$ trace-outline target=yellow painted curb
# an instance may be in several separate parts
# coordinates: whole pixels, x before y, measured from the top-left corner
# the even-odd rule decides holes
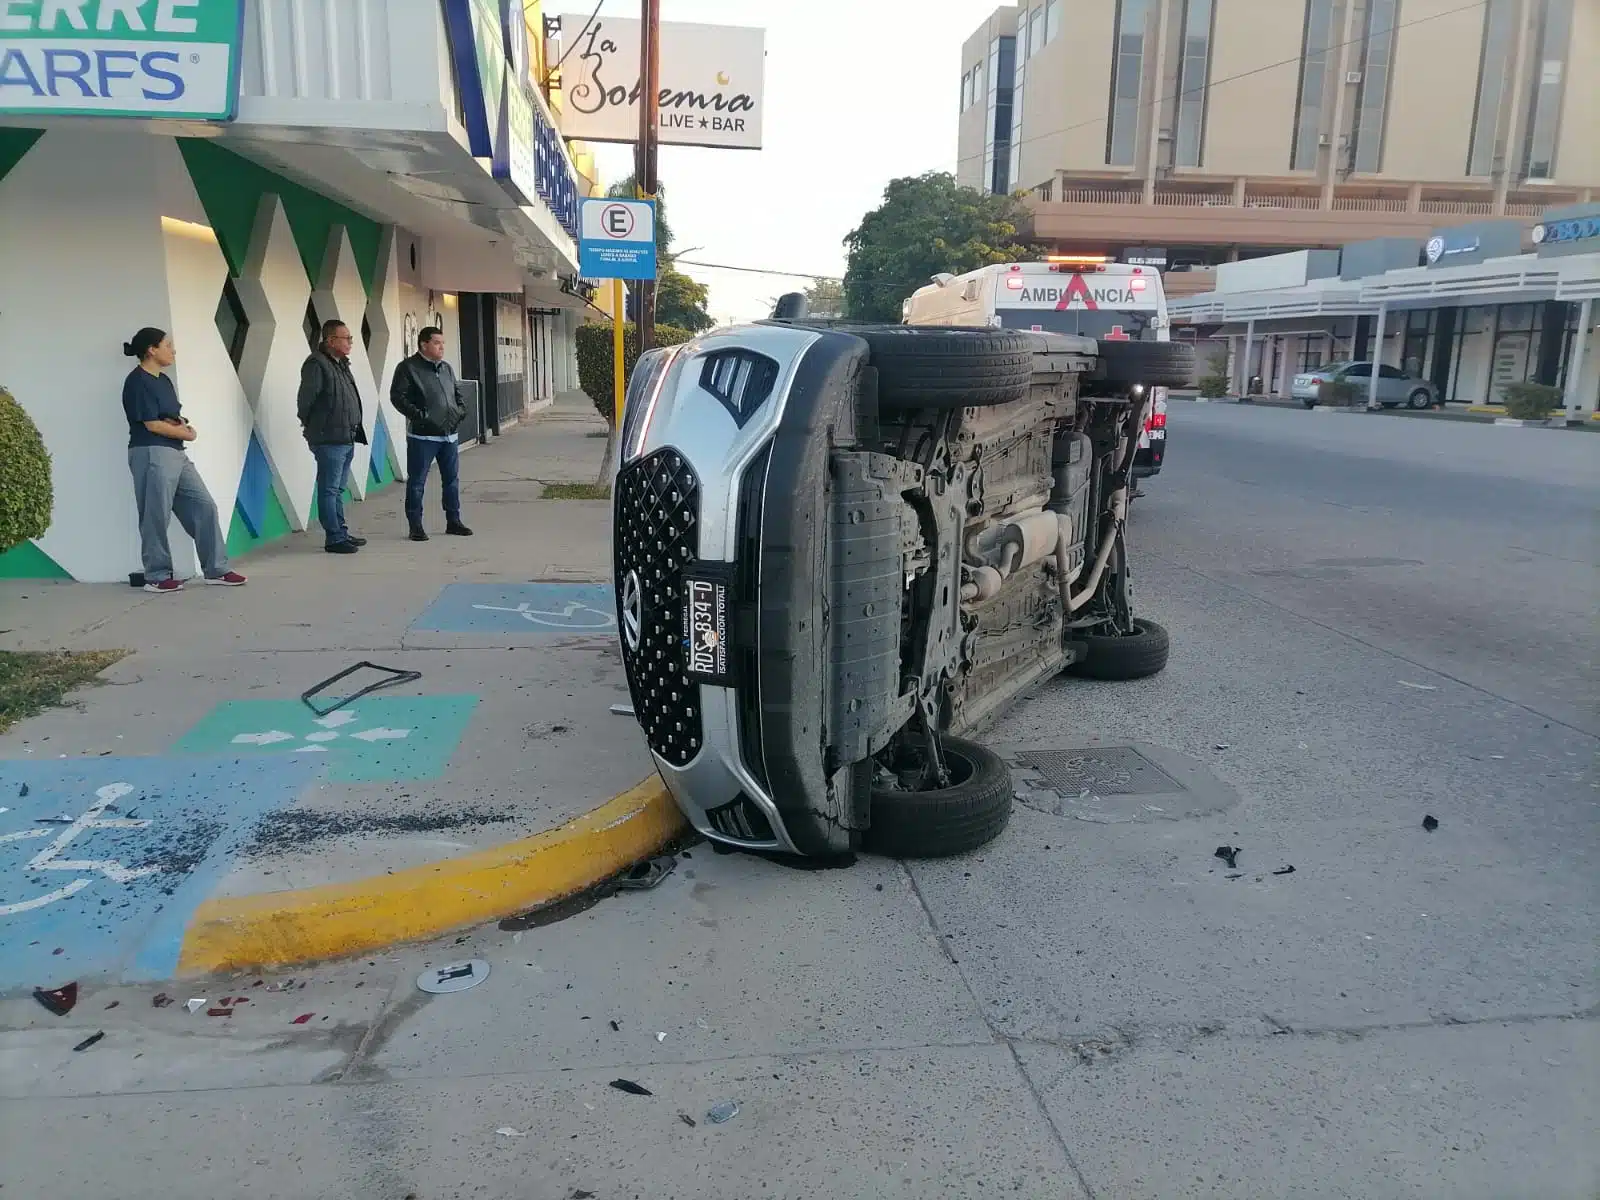
[[[657,851],[684,829],[684,821],[662,782],[654,777],[556,830],[470,854],[349,883],[207,901],[197,910],[185,934],[178,965],[182,975],[271,966],[357,954],[499,918],[578,893]]]

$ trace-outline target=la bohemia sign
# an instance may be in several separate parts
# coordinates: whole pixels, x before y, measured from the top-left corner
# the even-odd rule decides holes
[[[0,0],[0,113],[231,120],[235,113],[244,0]]]
[[[764,64],[764,30],[757,28],[663,22],[660,26],[659,138],[661,143],[721,148],[761,149]],[[588,141],[637,142],[639,133],[640,63],[640,22],[636,19],[593,17],[592,12],[564,13],[559,17],[561,50],[550,59],[565,58],[561,71],[563,137]]]

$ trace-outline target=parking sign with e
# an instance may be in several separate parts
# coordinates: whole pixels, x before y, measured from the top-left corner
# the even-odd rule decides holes
[[[636,280],[655,279],[657,270],[653,202],[647,201],[592,198],[583,201],[580,212],[580,237],[579,244],[580,274],[586,278]]]

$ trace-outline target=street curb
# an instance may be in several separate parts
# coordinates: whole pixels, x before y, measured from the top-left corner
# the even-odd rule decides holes
[[[555,830],[458,857],[347,883],[207,901],[195,913],[185,934],[178,963],[180,976],[269,967],[354,955],[512,915],[583,891],[656,852],[684,831],[685,823],[665,786],[653,777]]]

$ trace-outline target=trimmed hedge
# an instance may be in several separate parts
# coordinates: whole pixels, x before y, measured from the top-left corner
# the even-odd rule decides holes
[[[1323,380],[1318,386],[1317,405],[1324,407],[1354,407],[1365,402],[1365,389],[1356,383],[1347,379]]]
[[[1504,389],[1503,402],[1508,416],[1515,419],[1538,421],[1548,420],[1551,411],[1562,406],[1564,397],[1562,391],[1556,387],[1533,382],[1522,382],[1507,385]]]
[[[613,329],[610,323],[593,322],[582,325],[576,330],[576,344],[580,389],[591,398],[597,410],[610,424],[614,420]],[[638,357],[637,328],[630,322],[624,325],[624,360],[625,382],[630,379]],[[655,342],[656,346],[673,345],[688,341],[696,335],[691,331],[680,327],[658,324],[655,328]]]
[[[0,387],[0,552],[43,535],[51,523],[53,507],[51,459],[38,430],[30,416],[8,391]]]

